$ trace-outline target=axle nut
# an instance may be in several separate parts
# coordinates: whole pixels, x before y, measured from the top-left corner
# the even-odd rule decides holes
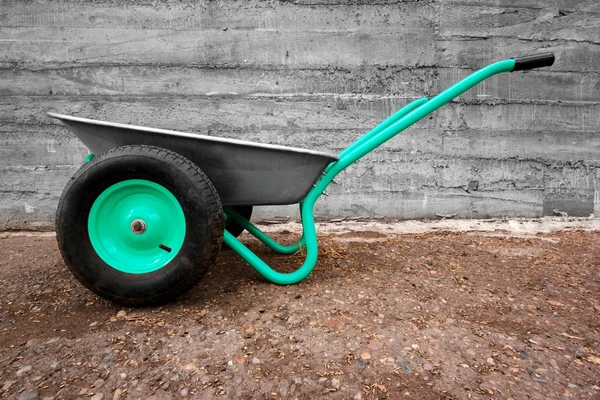
[[[145,232],[146,230],[146,224],[143,220],[139,219],[134,219],[136,220],[132,221],[130,227],[132,232],[136,234],[141,234]]]

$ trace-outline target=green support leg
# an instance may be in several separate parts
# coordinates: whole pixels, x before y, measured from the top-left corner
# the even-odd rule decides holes
[[[294,254],[301,250],[304,245],[304,236],[301,237],[297,243],[290,245],[282,245],[278,243],[230,207],[226,207],[224,211],[227,217],[232,219],[239,225],[241,226],[251,234],[272,250],[278,253],[287,255]]]
[[[281,273],[274,270],[237,239],[226,230],[224,234],[224,242],[258,272],[267,279],[274,283],[284,285],[289,285],[297,283],[306,278],[311,272],[316,264],[318,256],[318,245],[314,218],[312,214],[313,210],[314,202],[308,203],[304,202],[301,206],[301,211],[303,231],[303,238],[306,249],[306,255],[305,262],[296,271],[289,273]],[[276,244],[273,240],[256,228],[257,232],[269,239],[267,242],[271,241]],[[249,227],[255,226],[246,221]],[[238,223],[243,222],[231,217]],[[239,224],[246,228],[245,224]]]

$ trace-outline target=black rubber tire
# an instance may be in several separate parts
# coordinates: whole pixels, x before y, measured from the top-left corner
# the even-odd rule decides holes
[[[213,264],[222,245],[224,225],[223,211],[219,196],[209,179],[195,164],[175,152],[151,146],[136,145],[118,147],[98,156],[80,168],[68,183],[61,197],[57,211],[56,226],[58,245],[68,268],[81,283],[99,296],[126,306],[151,306],[166,303],[189,290],[202,278],[209,266]],[[183,245],[174,259],[157,271],[141,274],[129,274],[111,267],[98,256],[90,241],[88,233],[88,218],[92,205],[98,196],[111,185],[128,179],[144,179],[161,185],[172,193],[178,201],[185,215],[186,231]]]
[[[225,229],[235,237],[237,238],[244,230],[244,228],[231,219],[227,219],[225,223]],[[231,208],[243,217],[248,220],[250,220],[253,210],[253,206],[232,206]]]

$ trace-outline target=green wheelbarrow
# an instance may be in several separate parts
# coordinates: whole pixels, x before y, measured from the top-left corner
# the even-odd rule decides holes
[[[432,98],[420,98],[406,105],[337,155],[297,148],[264,144],[93,120],[52,113],[47,114],[61,121],[91,150],[83,165],[69,181],[61,197],[57,211],[56,226],[58,244],[66,265],[81,283],[100,296],[127,306],[157,305],[171,300],[192,288],[214,262],[224,243],[269,281],[283,285],[295,284],[308,276],[318,261],[318,242],[313,213],[315,203],[338,174],[371,151],[472,87],[495,74],[553,65],[554,54],[545,53],[500,61],[484,67]],[[294,245],[280,245],[249,221],[254,206],[299,204],[303,234]],[[245,229],[276,253],[293,254],[305,249],[305,261],[297,270],[284,274],[273,269],[236,238]]]

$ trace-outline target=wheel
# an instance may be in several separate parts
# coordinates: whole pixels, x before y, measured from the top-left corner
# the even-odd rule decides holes
[[[192,288],[214,262],[222,244],[224,224],[222,206],[218,195],[209,179],[197,166],[183,156],[167,150],[149,146],[122,146],[98,156],[80,168],[67,185],[61,197],[57,211],[56,226],[58,245],[68,268],[81,283],[101,297],[128,306],[145,306],[165,303]]]
[[[231,219],[227,219],[225,223],[225,229],[235,237],[238,237],[244,230],[244,228]],[[231,208],[243,217],[248,220],[250,220],[253,210],[253,206],[232,206]]]

